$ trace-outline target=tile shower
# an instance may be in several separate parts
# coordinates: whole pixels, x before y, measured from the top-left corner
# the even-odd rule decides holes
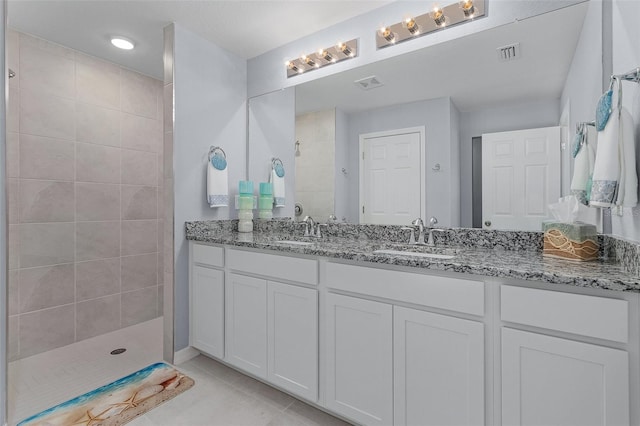
[[[163,82],[67,48],[16,31],[8,31],[8,66],[17,73],[9,82],[9,104],[7,122],[7,161],[9,226],[9,360],[15,360],[162,316],[163,257],[158,249],[163,247],[162,194],[162,95]]]

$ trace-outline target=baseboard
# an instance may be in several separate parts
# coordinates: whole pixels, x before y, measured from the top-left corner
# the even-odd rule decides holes
[[[174,360],[173,364],[178,365],[189,360],[194,358],[201,354],[196,348],[189,346],[174,353]]]

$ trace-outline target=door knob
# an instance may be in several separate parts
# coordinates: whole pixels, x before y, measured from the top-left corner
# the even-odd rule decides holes
[[[484,222],[485,226],[489,227],[491,226],[491,222],[492,221],[488,220]]]

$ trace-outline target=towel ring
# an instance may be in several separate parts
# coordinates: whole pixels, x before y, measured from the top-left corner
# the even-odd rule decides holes
[[[271,161],[272,161],[272,168],[275,169],[278,163],[281,167],[284,167],[281,159],[276,157],[273,157]]]
[[[223,156],[225,159],[226,161],[226,154],[224,150],[221,147],[217,146],[211,146],[208,155],[208,160],[211,161],[213,155],[217,152],[221,152]]]

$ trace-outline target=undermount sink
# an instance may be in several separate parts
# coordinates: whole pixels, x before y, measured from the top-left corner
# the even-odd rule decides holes
[[[375,254],[381,254],[392,255],[407,256],[427,258],[437,259],[441,259],[443,260],[448,259],[452,259],[456,256],[454,255],[438,253],[431,253],[417,252],[406,250],[386,250],[376,250],[372,252]]]
[[[304,246],[313,244],[313,242],[298,241],[292,240],[278,240],[274,243],[280,244],[299,245]]]

